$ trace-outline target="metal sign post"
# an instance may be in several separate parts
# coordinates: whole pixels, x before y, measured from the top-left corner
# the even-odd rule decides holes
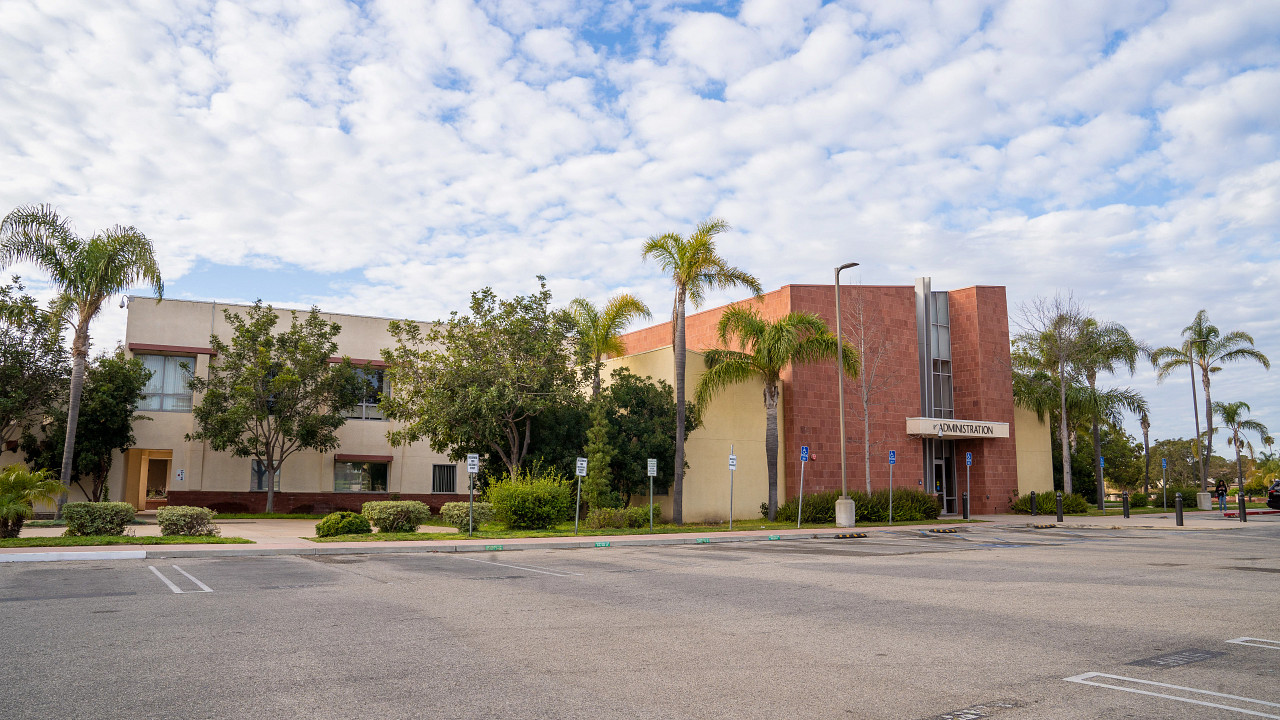
[[[896,462],[896,451],[892,449],[889,453],[889,515],[888,521],[891,526],[893,522],[893,473]]]
[[[653,530],[653,512],[654,478],[657,473],[657,460],[650,457],[647,461],[647,472],[649,480],[649,517],[650,529]]]
[[[736,467],[736,456],[734,453],[734,447],[731,443],[731,451],[729,457],[730,483],[729,504],[729,529],[733,530],[733,486],[734,482],[733,478]]]
[[[964,503],[964,519],[969,520],[970,510],[969,504],[971,499],[970,473],[970,469],[973,459],[972,452],[966,452],[966,489]]]
[[[588,463],[587,458],[579,457],[576,460],[577,492],[577,500],[575,504],[575,528],[574,533],[578,535],[581,497],[581,490],[582,478],[586,476]]]
[[[801,523],[803,504],[803,495],[805,467],[809,459],[810,453],[809,446],[802,446],[800,455],[801,465],[800,484],[798,500],[797,517],[797,529],[801,528]]]
[[[472,536],[474,521],[474,489],[475,479],[478,472],[479,462],[479,458],[478,454],[468,454],[466,459],[467,463],[467,469],[469,480],[469,509],[468,538]]]
[[[1168,510],[1167,487],[1167,458],[1161,458],[1162,478],[1163,502],[1163,508],[1166,512]]]
[[[1098,505],[1102,515],[1106,516],[1105,489],[1105,471],[1102,477],[1097,478],[1097,495]],[[1105,470],[1105,457],[1099,456],[1099,467]]]

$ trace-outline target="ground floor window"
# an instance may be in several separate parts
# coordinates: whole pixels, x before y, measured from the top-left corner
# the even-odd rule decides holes
[[[251,467],[251,491],[264,491],[268,490],[266,481],[267,471],[266,465],[261,460],[253,459]],[[274,477],[273,490],[277,492],[280,491],[280,469],[277,467]]]
[[[354,462],[336,461],[334,465],[334,489],[338,492],[387,492],[388,463],[380,462]]]
[[[456,481],[457,467],[454,465],[433,465],[432,474],[432,493],[456,493]]]

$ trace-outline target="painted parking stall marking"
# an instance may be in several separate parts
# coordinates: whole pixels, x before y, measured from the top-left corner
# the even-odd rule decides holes
[[[195,577],[178,566],[172,565],[171,567],[183,576],[190,580],[198,589],[194,590],[185,590],[178,586],[178,584],[168,578],[158,569],[154,566],[148,566],[151,571],[175,594],[199,593],[209,593],[213,591],[210,587]]]
[[[1272,702],[1166,683],[1095,672],[1090,672],[1064,679],[1065,681],[1202,706],[1232,711],[1251,716],[1280,720],[1280,703]],[[1230,701],[1235,704],[1226,704],[1220,701]],[[1182,693],[1176,696],[1173,692]]]
[[[503,563],[464,556],[462,555],[449,555],[458,560],[488,564],[558,577],[582,576],[582,573],[558,571],[547,568],[540,568],[536,566],[519,565]]]
[[[1126,663],[1130,666],[1136,666],[1162,668],[1176,667],[1215,658],[1225,655],[1225,653],[1193,648],[1183,650]]]
[[[1246,637],[1242,637],[1224,641],[1229,643],[1276,650],[1280,650],[1280,640],[1274,640]]]
[[[1016,700],[998,700],[970,706],[965,708],[929,717],[925,720],[977,720],[990,717],[1001,711],[1023,707],[1023,703]]]

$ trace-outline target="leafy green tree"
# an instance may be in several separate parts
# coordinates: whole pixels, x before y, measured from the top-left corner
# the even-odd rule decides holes
[[[1217,402],[1213,405],[1214,414],[1222,419],[1222,426],[1231,434],[1226,443],[1235,449],[1237,478],[1238,487],[1243,491],[1244,479],[1241,456],[1245,441],[1245,432],[1255,433],[1262,437],[1266,437],[1268,433],[1267,427],[1259,421],[1248,418],[1247,414],[1252,409],[1244,400],[1229,403]]]
[[[626,351],[620,340],[621,332],[631,320],[639,317],[650,318],[652,313],[645,304],[633,296],[625,293],[612,297],[601,310],[584,298],[577,298],[571,302],[570,307],[574,319],[581,352],[588,364],[592,379],[592,399],[600,395],[602,360],[605,355],[620,356]]]
[[[326,452],[338,448],[337,430],[346,422],[346,414],[373,389],[364,375],[358,374],[347,356],[336,363],[329,361],[337,352],[338,323],[324,321],[314,306],[302,321],[293,310],[289,329],[275,333],[279,317],[271,306],[258,301],[242,315],[224,309],[224,315],[234,334],[229,344],[215,334],[209,339],[218,361],[211,363],[208,380],[196,376],[191,382],[192,390],[205,395],[192,410],[197,431],[186,436],[188,440],[204,440],[216,451],[230,451],[237,457],[253,457],[262,464],[267,478],[274,478],[290,455],[303,450]],[[266,512],[274,512],[274,483],[267,482]]]
[[[73,454],[90,343],[89,326],[106,300],[140,284],[151,285],[158,300],[163,296],[163,283],[151,241],[136,228],[117,226],[98,232],[88,239],[75,235],[68,219],[62,218],[51,205],[31,205],[17,208],[0,221],[0,268],[19,262],[29,262],[48,274],[51,282],[61,292],[57,307],[73,328],[71,351],[72,364],[64,456],[61,463],[63,488],[69,488],[73,466]],[[59,502],[59,510],[66,495],[65,491]]]
[[[762,293],[759,281],[752,275],[728,264],[716,252],[715,237],[730,228],[724,220],[710,219],[702,222],[687,239],[676,233],[667,233],[649,238],[642,251],[642,258],[655,260],[671,278],[675,288],[672,317],[673,347],[673,363],[677,412],[672,492],[673,498],[672,521],[678,525],[683,523],[682,505],[687,409],[685,403],[686,344],[685,331],[686,304],[691,303],[696,308],[702,304],[707,290],[743,286],[749,288],[757,297]]]
[[[583,485],[583,495],[590,508],[616,507],[618,503],[617,493],[613,491],[611,465],[614,453],[610,441],[610,425],[605,404],[597,400],[592,403],[590,411],[591,425],[587,433],[586,456],[588,460],[588,473]]]
[[[65,393],[68,373],[67,356],[60,334],[60,319],[52,313],[42,310],[33,298],[25,293],[19,278],[15,276],[11,284],[0,287],[0,446],[17,439],[42,417],[46,408],[60,395]]]
[[[1207,310],[1201,309],[1191,323],[1181,331],[1185,342],[1179,347],[1165,346],[1151,352],[1151,360],[1157,371],[1157,380],[1162,381],[1180,367],[1198,368],[1204,396],[1206,425],[1205,436],[1206,444],[1203,458],[1212,458],[1214,429],[1213,424],[1214,411],[1211,396],[1211,374],[1221,371],[1223,364],[1245,360],[1253,360],[1269,370],[1270,362],[1266,355],[1256,349],[1251,335],[1242,331],[1235,331],[1224,334],[1208,320]],[[1207,466],[1202,466],[1201,489],[1207,491],[1209,474]]]
[[[34,502],[55,502],[64,487],[46,470],[30,471],[21,464],[12,464],[0,472],[0,538],[15,538],[19,536],[23,524],[34,515]]]
[[[458,461],[470,453],[494,453],[514,478],[530,454],[534,418],[550,409],[566,403],[577,387],[571,359],[573,320],[566,311],[552,309],[544,278],[540,276],[541,292],[499,301],[489,287],[471,294],[470,315],[452,314],[449,320],[424,331],[417,323],[393,321],[388,325],[397,347],[381,351],[394,392],[383,398],[380,407],[387,417],[405,424],[387,435],[393,446],[427,439],[432,449]]]
[[[764,404],[766,415],[765,445],[768,477],[768,519],[776,520],[778,499],[777,494],[778,417],[779,385],[782,371],[789,366],[807,364],[834,358],[837,354],[837,341],[822,319],[811,313],[791,313],[773,322],[763,319],[754,308],[731,307],[722,314],[717,327],[717,333],[722,344],[728,346],[735,337],[739,349],[712,349],[705,352],[707,367],[695,390],[695,402],[705,407],[714,395],[728,386],[753,380],[763,381],[764,387]],[[843,350],[844,370],[850,377],[856,377],[859,369],[858,351],[846,343]]]
[[[611,432],[610,443],[613,449],[612,476],[615,489],[622,499],[623,506],[629,505],[634,494],[647,497],[649,486],[647,471],[647,459],[656,459],[660,472],[654,479],[655,492],[664,492],[669,488],[673,477],[660,469],[672,467],[675,455],[676,406],[671,386],[664,381],[635,375],[625,368],[617,368],[612,372],[609,385],[602,392],[601,398],[608,409]],[[687,403],[685,438],[701,425],[700,404]]]
[[[81,426],[77,436],[73,457],[72,481],[89,501],[105,500],[108,494],[107,479],[116,454],[125,451],[136,443],[133,427],[134,420],[150,418],[136,414],[138,404],[146,397],[143,391],[152,373],[144,367],[141,360],[126,358],[121,347],[114,354],[98,356],[87,370],[81,402]],[[64,456],[65,430],[68,413],[64,398],[46,411],[50,420],[40,438],[29,432],[23,435],[22,446],[28,462],[32,467],[58,469]]]

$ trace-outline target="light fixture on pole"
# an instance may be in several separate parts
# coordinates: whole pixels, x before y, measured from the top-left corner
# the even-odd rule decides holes
[[[836,518],[838,527],[853,527],[855,520],[854,502],[849,498],[847,490],[847,462],[846,455],[845,408],[843,389],[844,366],[843,359],[843,342],[841,308],[841,296],[840,273],[845,269],[857,266],[860,263],[852,262],[836,267],[834,287],[835,291],[836,320],[838,395],[842,497],[836,501]]]

